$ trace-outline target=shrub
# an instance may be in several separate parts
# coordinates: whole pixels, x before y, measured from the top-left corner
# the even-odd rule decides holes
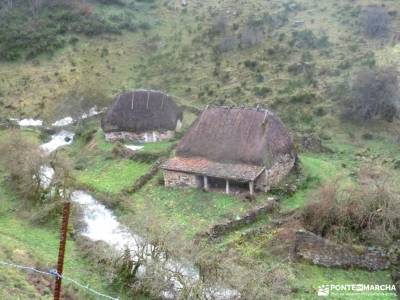
[[[258,62],[256,61],[250,60],[246,60],[244,63],[245,67],[246,67],[254,71],[258,65]]]
[[[352,82],[352,86],[350,100],[346,107],[344,107],[344,114],[345,118],[353,120],[359,120],[363,121],[375,119],[382,119],[391,122],[398,114],[398,109],[400,102],[400,96],[398,76],[397,70],[393,67],[381,67],[383,68],[371,69],[362,69],[357,72]]]
[[[267,87],[255,87],[254,90],[255,95],[259,97],[263,97],[270,93],[271,91],[271,89]]]
[[[316,96],[314,93],[310,92],[303,92],[296,94],[290,97],[290,101],[293,103],[304,103],[309,104],[313,100],[317,97]]]
[[[367,244],[376,244],[385,246],[389,245],[395,240],[399,238],[400,232],[400,199],[397,192],[393,190],[385,175],[378,170],[364,169],[359,174],[360,180],[360,184],[348,190],[341,191],[337,182],[331,182],[324,185],[319,192],[319,201],[309,204],[303,209],[302,216],[302,220],[306,229],[325,237],[333,237],[338,240],[350,242],[356,239]]]
[[[4,142],[0,145],[1,161],[6,169],[13,185],[16,190],[21,197],[35,203],[39,202],[43,196],[43,181],[45,181],[41,167],[46,163],[45,159],[42,157],[40,149],[28,139],[24,138],[19,131],[13,130],[6,137]]]
[[[127,20],[121,20],[114,24],[93,13],[90,7],[83,7],[76,4],[54,4],[47,6],[43,5],[37,15],[33,18],[30,11],[19,3],[13,10],[1,11],[0,20],[0,60],[13,61],[25,56],[30,59],[44,53],[51,54],[58,49],[64,47],[67,42],[66,35],[73,33],[84,34],[90,36],[98,35],[106,33],[115,34],[119,34],[121,29],[134,30],[134,24],[125,24]],[[67,38],[72,43],[78,40],[73,38]]]
[[[290,46],[295,46],[299,48],[310,48],[317,49],[324,48],[328,47],[330,43],[329,42],[328,37],[325,33],[318,37],[310,30],[303,30],[299,31],[294,31],[292,34],[292,39],[290,43]]]
[[[240,43],[242,48],[249,48],[258,44],[262,43],[264,39],[264,31],[263,27],[259,26],[251,25],[246,25],[244,29],[241,34]]]
[[[383,38],[388,36],[390,32],[391,19],[389,15],[383,7],[375,6],[370,6],[363,9],[361,16],[361,23],[362,29],[364,33],[367,37],[374,38]]]

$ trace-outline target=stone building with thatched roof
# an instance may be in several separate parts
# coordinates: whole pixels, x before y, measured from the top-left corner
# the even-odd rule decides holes
[[[181,126],[183,117],[182,110],[172,99],[169,95],[158,91],[146,90],[137,90],[124,93],[117,96],[113,104],[105,113],[102,119],[101,125],[106,137],[107,141],[124,140],[130,140],[138,142],[153,142],[170,139],[174,136],[175,131],[179,131]]]
[[[177,146],[176,156],[168,160],[161,166],[164,171],[165,186],[177,186],[202,187],[206,190],[212,187],[224,187],[228,194],[232,186],[248,188],[252,195],[256,189],[266,191],[281,181],[293,168],[297,157],[295,152],[290,134],[278,117],[268,110],[262,109],[213,107],[205,109],[193,124]]]

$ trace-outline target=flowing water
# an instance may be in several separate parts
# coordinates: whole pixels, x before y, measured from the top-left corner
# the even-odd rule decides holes
[[[133,151],[138,151],[142,149],[143,147],[144,146],[130,145],[124,145],[125,147]]]
[[[47,154],[49,154],[54,151],[63,146],[71,144],[75,135],[73,132],[63,130],[58,133],[51,136],[51,140],[49,142],[45,143],[40,146]]]
[[[86,226],[81,234],[93,241],[103,241],[121,253],[125,249],[129,249],[133,255],[133,259],[135,259],[135,253],[143,252],[146,259],[151,260],[151,253],[154,248],[153,245],[146,243],[145,239],[130,230],[119,222],[113,212],[100,203],[93,197],[85,191],[75,191],[71,193],[71,200],[76,203],[82,206],[84,214],[83,220]],[[170,274],[166,278],[170,284],[171,288],[163,292],[161,296],[167,299],[174,299],[183,286],[176,274],[179,274],[184,277],[186,282],[194,283],[200,279],[199,272],[197,268],[191,264],[176,260],[166,260],[164,265],[166,272]],[[41,147],[47,155],[61,147],[72,144],[75,133],[68,131],[62,130],[56,134],[52,135],[50,141],[41,145]],[[207,297],[220,300],[238,299],[240,294],[235,290],[219,287],[210,287],[205,292]],[[44,188],[49,188],[54,174],[54,169],[49,166],[45,165],[41,167],[42,184]],[[128,148],[135,151],[140,150],[142,146],[128,146]],[[145,268],[143,265],[139,270],[139,276],[145,272]],[[62,124],[63,119],[54,123]],[[165,253],[162,257],[168,257]]]
[[[19,119],[12,118],[9,120],[14,121],[20,126],[23,127],[39,127],[43,126],[43,121],[41,120],[33,119],[31,118],[27,119],[23,119],[19,120]]]
[[[145,258],[151,261],[151,253],[154,246],[148,243],[140,236],[131,231],[125,226],[119,223],[113,212],[100,203],[93,197],[85,191],[74,191],[71,195],[71,200],[82,206],[84,213],[84,221],[86,228],[80,233],[93,241],[103,241],[118,251],[122,251],[127,248],[132,252],[133,259],[137,258],[136,253],[144,253]],[[199,272],[197,268],[189,263],[184,263],[177,260],[165,260],[165,270],[168,275],[166,278],[171,285],[171,290],[165,290],[162,294],[163,298],[170,299],[174,299],[176,294],[184,287],[176,274],[185,276],[185,281],[194,284],[200,279]],[[219,287],[210,287],[205,292],[210,298],[219,300],[238,299],[240,294],[235,290]],[[146,270],[142,265],[140,272],[142,275]],[[161,257],[166,257],[166,255],[161,255]]]

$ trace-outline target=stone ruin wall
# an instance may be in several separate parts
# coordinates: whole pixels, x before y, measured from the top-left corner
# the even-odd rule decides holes
[[[384,250],[380,248],[359,246],[355,247],[350,245],[338,244],[323,238],[308,231],[300,230],[296,232],[293,250],[293,254],[296,259],[308,261],[314,264],[329,267],[334,267],[347,268],[356,267],[373,271],[384,270],[390,267],[390,262]]]

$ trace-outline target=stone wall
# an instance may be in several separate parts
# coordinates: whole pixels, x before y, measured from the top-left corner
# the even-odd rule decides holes
[[[275,165],[263,172],[256,181],[256,189],[261,190],[266,192],[270,190],[270,188],[279,183],[288,175],[293,168],[295,164],[295,158],[289,157],[282,157]]]
[[[164,178],[165,186],[170,187],[191,187],[200,188],[201,186],[201,180],[198,175],[197,177],[196,175],[182,172],[180,172],[164,170]]]
[[[240,227],[245,225],[250,224],[256,221],[258,217],[274,211],[279,207],[279,203],[274,199],[270,199],[272,200],[268,200],[266,204],[257,207],[249,211],[241,217],[236,219],[230,220],[224,221],[226,222],[216,224],[211,227],[204,233],[198,234],[197,239],[206,237],[210,239],[215,239],[223,235]]]
[[[390,267],[390,263],[384,251],[380,248],[366,247],[359,246],[358,248],[348,245],[340,245],[325,239],[310,232],[302,230],[296,232],[293,253],[295,258],[299,259],[303,259],[317,265],[328,267],[338,267],[345,268],[356,267],[366,269],[370,271],[374,271],[386,269]]]
[[[127,190],[128,193],[134,193],[141,189],[145,184],[149,181],[158,173],[159,167],[165,160],[166,159],[163,158],[159,159],[153,164],[151,168],[148,172],[137,179],[134,183],[132,187]]]
[[[105,133],[105,139],[112,142],[117,141],[122,141],[126,140],[140,143],[155,142],[172,139],[175,135],[175,131],[156,131],[140,133],[122,131],[120,132],[113,132]]]

